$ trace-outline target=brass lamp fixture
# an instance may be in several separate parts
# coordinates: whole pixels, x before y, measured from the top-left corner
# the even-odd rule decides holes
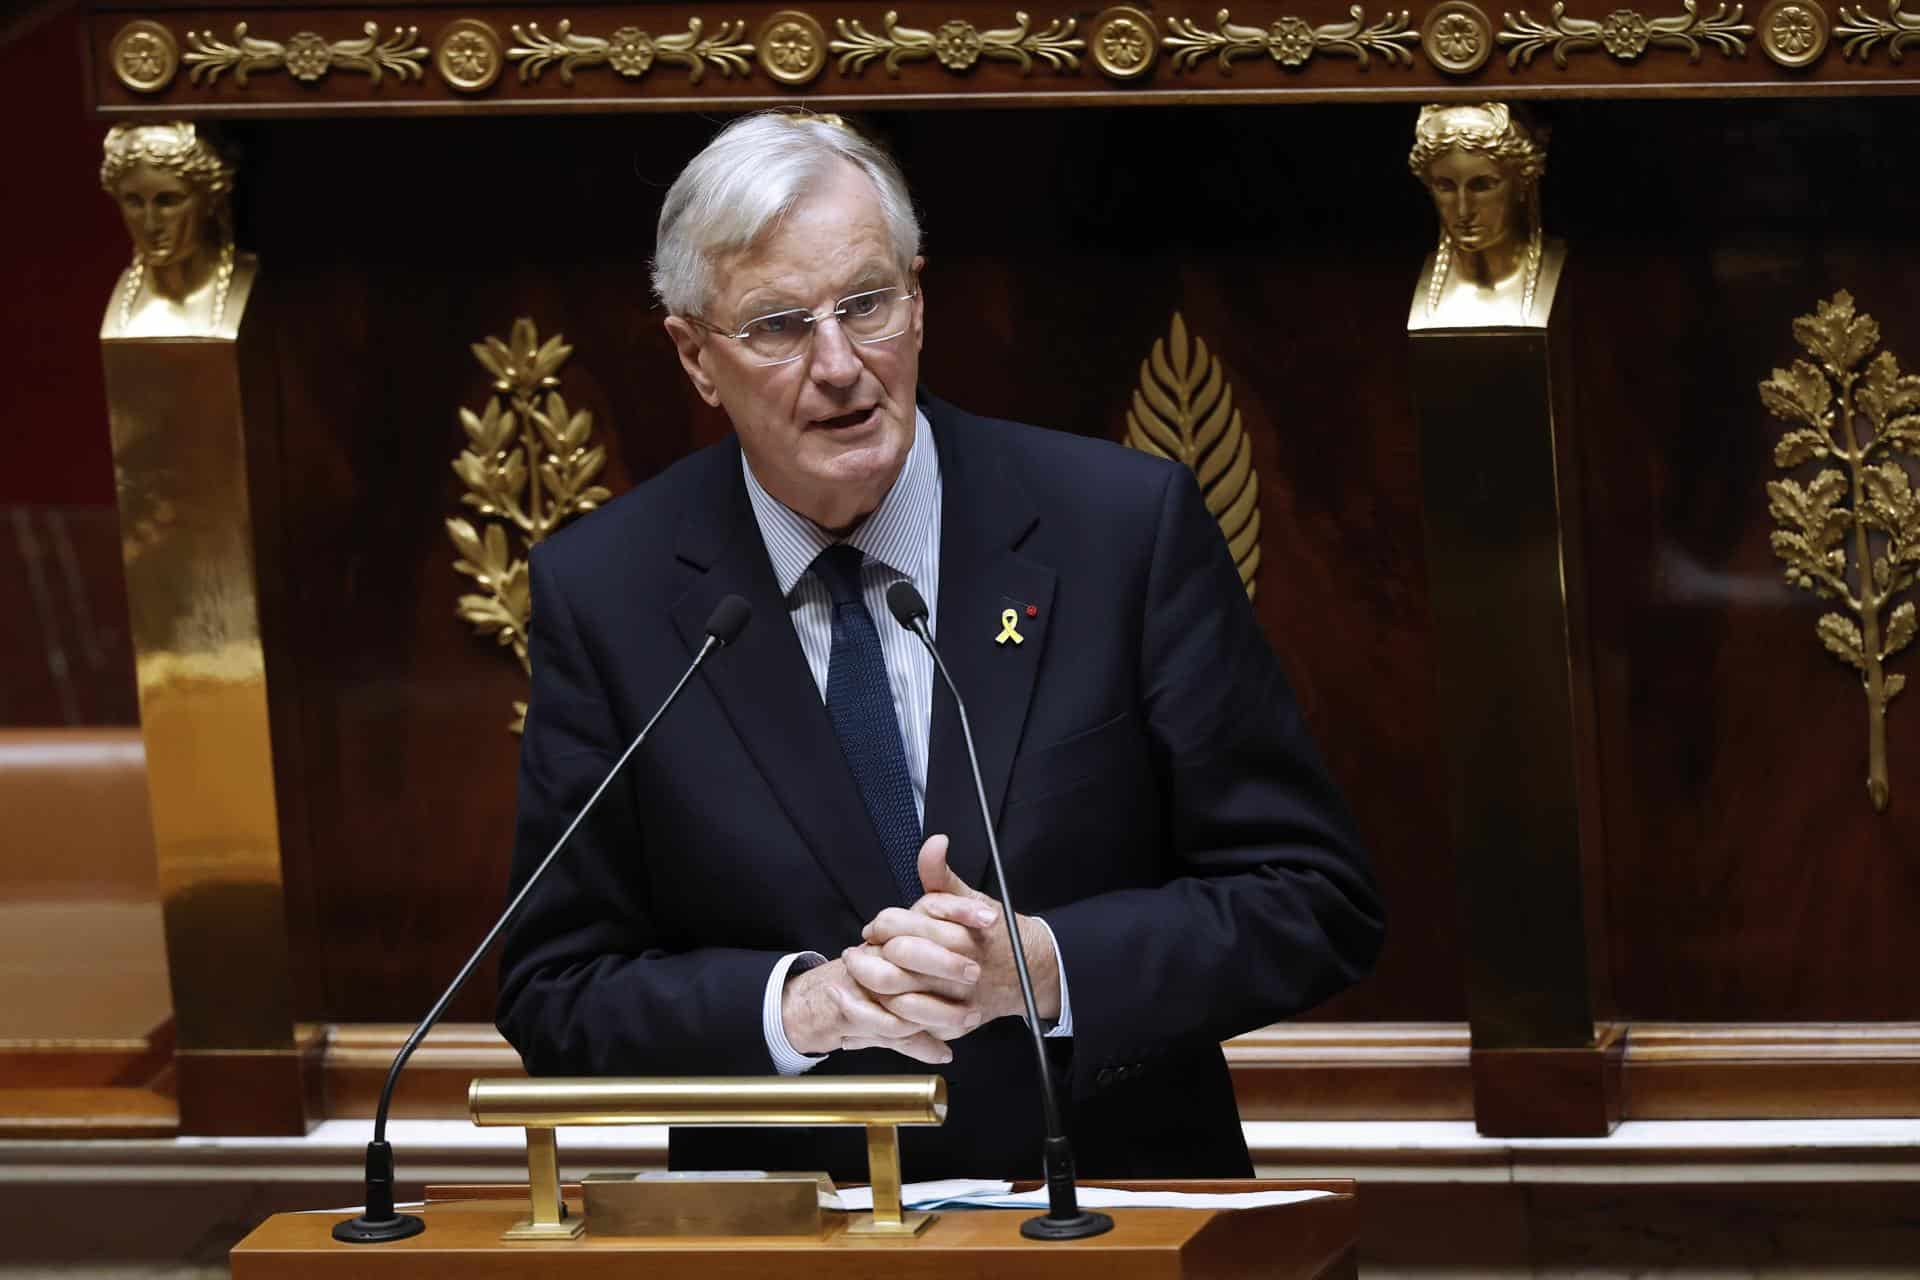
[[[863,1125],[866,1129],[873,1210],[851,1218],[847,1234],[915,1236],[935,1218],[931,1213],[903,1213],[897,1127],[904,1124],[939,1125],[947,1115],[946,1082],[938,1075],[843,1078],[761,1077],[474,1079],[468,1091],[469,1114],[476,1125],[525,1127],[531,1204],[530,1217],[503,1234],[509,1240],[575,1238],[584,1231],[585,1221],[563,1217],[554,1129],[560,1126],[663,1124],[692,1125]]]

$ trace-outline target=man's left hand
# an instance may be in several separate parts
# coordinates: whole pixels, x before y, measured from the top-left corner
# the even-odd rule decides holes
[[[920,850],[918,869],[925,893],[911,909],[889,908],[862,929],[863,944],[843,952],[849,975],[899,1018],[932,1028],[943,1038],[952,1039],[970,1029],[968,1015],[978,1014],[980,1023],[1025,1012],[1017,973],[998,901],[966,884],[947,864],[948,838],[935,834]],[[1042,1020],[1057,1019],[1060,1006],[1058,966],[1048,931],[1031,917],[1017,917],[1023,947],[1033,976],[1035,1001]]]

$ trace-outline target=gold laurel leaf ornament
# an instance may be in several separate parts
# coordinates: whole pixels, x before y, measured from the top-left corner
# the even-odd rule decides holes
[[[1885,812],[1890,800],[1885,722],[1888,706],[1906,685],[1906,676],[1886,670],[1887,660],[1913,643],[1918,626],[1913,587],[1920,576],[1920,498],[1914,481],[1920,476],[1920,376],[1902,373],[1892,352],[1873,353],[1880,341],[1879,325],[1843,290],[1793,322],[1793,334],[1807,354],[1759,383],[1763,407],[1791,428],[1774,444],[1774,463],[1786,472],[1818,468],[1804,483],[1790,477],[1768,483],[1769,510],[1777,523],[1770,542],[1788,583],[1844,608],[1819,617],[1814,630],[1824,649],[1857,671],[1869,704],[1868,791],[1875,810]]]
[[[530,316],[515,320],[508,341],[490,336],[470,349],[492,379],[492,394],[481,412],[461,407],[458,416],[467,443],[450,464],[466,488],[460,501],[475,512],[479,523],[457,516],[445,521],[449,537],[460,557],[452,566],[485,592],[459,596],[455,612],[480,635],[512,650],[524,673],[531,674],[527,644],[531,621],[527,552],[566,522],[597,507],[612,495],[596,482],[606,462],[605,447],[592,443],[592,413],[570,409],[559,391],[558,371],[574,350],[557,334],[542,342]],[[511,732],[523,730],[526,703],[515,701]],[[520,553],[509,544],[510,533],[519,537]]]
[[[1127,416],[1126,444],[1131,448],[1182,463],[1193,471],[1208,508],[1220,526],[1249,598],[1254,598],[1261,555],[1257,473],[1252,465],[1251,446],[1222,367],[1201,339],[1190,338],[1183,316],[1175,311],[1167,339],[1156,339],[1140,371],[1140,381]]]

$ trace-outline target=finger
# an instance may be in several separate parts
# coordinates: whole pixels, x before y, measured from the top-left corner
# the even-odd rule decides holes
[[[989,904],[994,900],[971,887],[951,869],[948,861],[949,843],[945,835],[935,835],[926,840],[918,856],[918,870],[923,888],[928,894],[945,893]]]
[[[923,1030],[925,1024],[915,1024],[898,1016],[874,999],[862,994],[855,994],[835,985],[826,989],[839,1011],[843,1036],[872,1040],[891,1040],[904,1039]]]
[[[968,901],[947,895],[929,895],[920,900],[921,904],[934,903],[936,908],[932,913],[923,912],[918,903],[915,909],[890,908],[882,912],[862,930],[862,939],[877,946],[899,936],[916,936],[925,938],[952,951],[965,953],[977,950],[967,928],[976,926],[981,909]]]
[[[849,976],[868,993],[876,997],[900,994],[916,989],[920,984],[912,974],[907,973],[880,956],[876,950],[866,947],[856,947],[844,952],[842,956]]]
[[[882,959],[909,973],[969,986],[978,982],[982,967],[972,955],[955,951],[923,937],[901,936],[886,941],[878,951]]]
[[[924,841],[917,855],[917,866],[920,882],[925,892],[950,892],[950,873],[947,863],[949,840],[945,834],[933,834]]]
[[[897,1052],[921,1062],[933,1065],[949,1063],[953,1057],[952,1050],[937,1037],[924,1031],[912,1036],[896,1040],[879,1039],[869,1040],[845,1040],[840,1047],[844,1049],[882,1048]]]
[[[866,992],[874,996],[898,995],[911,991],[929,991],[943,996],[964,998],[978,977],[979,966],[966,957],[956,957],[962,973],[967,965],[973,965],[974,979],[951,979],[905,967],[874,946],[848,948],[842,955],[849,976]],[[948,956],[952,954],[916,939],[933,954]],[[933,964],[938,962],[928,957],[923,963]]]
[[[915,903],[913,914],[956,923],[970,928],[988,928],[996,924],[1001,916],[995,903],[981,895],[969,896],[946,893],[929,893]]]
[[[923,1027],[947,1039],[957,1038],[978,1027],[983,1019],[981,1012],[969,1004],[945,999],[924,992],[912,992],[884,998],[881,1002],[891,1013],[909,1023]]]

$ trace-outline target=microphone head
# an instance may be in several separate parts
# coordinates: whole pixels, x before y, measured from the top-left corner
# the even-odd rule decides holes
[[[751,619],[751,607],[745,599],[736,594],[729,594],[720,600],[711,613],[705,625],[706,634],[723,646],[731,645],[739,636]]]
[[[923,598],[910,581],[902,579],[890,585],[886,593],[886,601],[892,615],[901,626],[911,631],[915,629],[915,624],[927,618],[929,612]]]

